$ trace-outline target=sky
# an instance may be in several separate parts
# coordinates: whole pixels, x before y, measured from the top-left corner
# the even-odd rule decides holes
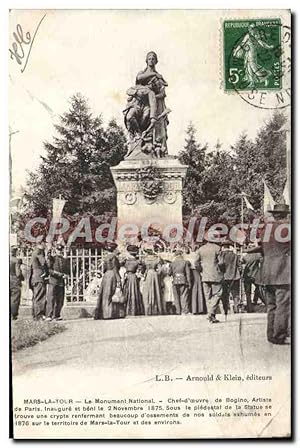
[[[123,121],[122,111],[126,103],[126,90],[134,84],[136,74],[145,67],[145,55],[150,50],[154,50],[158,55],[157,71],[168,81],[166,104],[172,111],[169,116],[168,139],[169,154],[177,155],[184,145],[185,131],[190,121],[196,126],[198,142],[209,144],[212,148],[219,139],[224,150],[228,150],[242,132],[246,131],[252,139],[260,128],[273,112],[253,107],[246,103],[236,94],[224,93],[222,81],[223,72],[222,51],[222,21],[226,18],[237,18],[242,11],[196,11],[178,11],[158,10],[154,11],[66,10],[55,11],[47,10],[15,10],[10,13],[9,43],[12,49],[17,23],[22,26],[24,38],[28,31],[33,35],[40,20],[46,14],[35,36],[25,70],[21,74],[21,67],[14,58],[9,60],[9,114],[10,132],[19,131],[11,136],[12,180],[15,189],[25,185],[28,170],[36,169],[44,152],[43,141],[51,141],[55,133],[53,125],[58,122],[58,116],[68,109],[70,96],[80,91],[88,100],[93,114],[102,114],[105,124],[114,116],[121,125]],[[270,17],[270,11],[260,11],[260,17]],[[257,16],[257,11],[250,11],[247,15]],[[22,45],[27,56],[29,45]]]

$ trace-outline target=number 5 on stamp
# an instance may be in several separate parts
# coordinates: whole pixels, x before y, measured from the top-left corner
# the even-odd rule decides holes
[[[280,19],[260,19],[255,20],[226,20],[223,24],[223,48],[224,55],[223,65],[224,81],[225,91],[231,91],[272,90],[281,89],[282,81],[282,69],[281,58],[282,54],[281,45],[281,23]]]

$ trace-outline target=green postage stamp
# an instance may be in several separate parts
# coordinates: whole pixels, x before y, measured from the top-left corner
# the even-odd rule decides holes
[[[235,91],[268,90],[281,89],[282,79],[281,52],[281,23],[280,19],[259,19],[253,20],[225,20],[223,23],[223,50],[224,54],[223,67],[224,85],[226,91]]]

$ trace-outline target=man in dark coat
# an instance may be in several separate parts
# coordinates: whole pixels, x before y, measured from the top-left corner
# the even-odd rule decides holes
[[[173,287],[174,303],[176,311],[176,314],[189,314],[189,290],[191,289],[192,285],[190,266],[189,262],[183,258],[183,251],[179,250],[175,252],[175,258],[170,267],[170,273],[173,277]]]
[[[201,246],[198,252],[201,265],[203,288],[208,311],[208,319],[210,323],[217,323],[220,321],[216,319],[216,314],[220,300],[222,297],[222,289],[223,273],[220,267],[221,263],[221,250],[219,245],[213,242],[208,241],[205,245]]]
[[[245,253],[242,257],[242,263],[244,266],[243,271],[243,275],[244,289],[246,297],[247,305],[247,312],[249,313],[253,312],[253,305],[256,304],[259,298],[264,304],[265,302],[263,286],[259,284],[259,277],[260,265],[262,261],[262,254],[258,253]],[[255,287],[254,291],[253,304],[252,302],[251,298],[252,294],[252,287],[253,283]]]
[[[49,278],[48,285],[47,295],[46,316],[46,320],[62,320],[61,313],[64,301],[65,289],[65,279],[68,274],[67,260],[63,256],[63,246],[59,244],[56,247],[56,254],[48,257]]]
[[[222,268],[224,276],[223,282],[222,301],[225,314],[227,314],[229,307],[229,296],[231,292],[233,300],[234,313],[238,313],[239,309],[238,309],[240,298],[240,266],[241,268],[240,259],[234,251],[233,244],[230,240],[223,243],[223,249],[220,255],[221,263]]]
[[[31,269],[29,281],[29,285],[33,292],[32,303],[32,313],[35,320],[45,319],[46,307],[46,280],[48,273],[48,269],[45,257],[44,244],[40,243],[34,251],[32,255],[31,265]]]
[[[17,258],[17,247],[12,247],[10,257],[10,282],[9,286],[10,296],[10,300],[11,318],[15,321],[18,317],[18,315],[21,297],[21,290],[22,282],[24,279],[21,269],[22,260]]]
[[[260,273],[261,281],[265,286],[268,315],[267,334],[268,341],[274,344],[282,344],[286,343],[289,329],[290,305],[291,294],[290,289],[291,278],[289,222],[287,218],[289,213],[289,207],[285,204],[275,204],[274,208],[271,212],[274,218],[274,222],[268,224],[262,234],[261,241],[261,245],[259,248],[251,249],[247,252],[254,252],[261,251],[263,255],[262,265]]]

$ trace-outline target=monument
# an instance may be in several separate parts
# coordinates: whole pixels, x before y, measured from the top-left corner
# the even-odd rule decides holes
[[[137,74],[135,85],[127,90],[128,99],[124,114],[124,120],[128,135],[127,153],[124,161],[111,169],[117,191],[118,228],[125,224],[135,224],[139,226],[148,223],[160,229],[168,225],[182,225],[182,187],[187,167],[183,165],[173,156],[168,155],[167,140],[167,127],[169,123],[168,115],[171,111],[166,107],[165,102],[167,83],[161,74],[157,73],[156,66],[158,59],[156,53],[152,51],[146,55],[146,68]]]

